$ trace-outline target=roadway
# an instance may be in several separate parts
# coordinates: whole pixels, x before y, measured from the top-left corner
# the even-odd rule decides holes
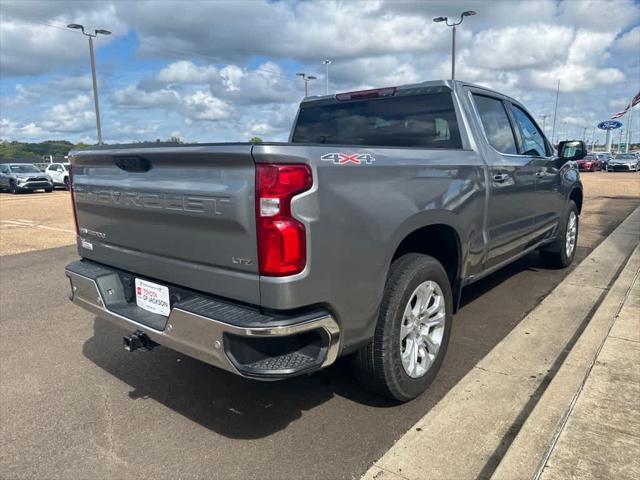
[[[68,285],[63,273],[64,265],[78,257],[73,246],[46,245],[50,230],[36,226],[71,229],[68,209],[65,224],[44,217],[47,207],[44,193],[12,197],[4,194],[0,196],[1,237],[0,286],[0,476],[7,478],[122,478],[126,477],[251,479],[358,478],[410,427],[434,406],[562,280],[568,271],[546,269],[534,253],[465,290],[462,310],[456,315],[452,338],[442,370],[428,392],[413,402],[397,406],[362,390],[349,375],[347,361],[341,361],[321,373],[277,383],[259,383],[242,379],[161,347],[149,352],[124,353],[120,344],[124,331],[70,304],[66,298]],[[586,196],[576,261],[580,261],[640,203],[640,175],[595,173],[583,175]],[[62,219],[69,195],[61,191],[51,196]],[[26,253],[11,254],[26,243]]]

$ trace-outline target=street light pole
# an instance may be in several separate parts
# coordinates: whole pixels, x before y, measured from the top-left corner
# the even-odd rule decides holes
[[[546,120],[548,117],[548,115],[544,114],[546,115],[542,115],[543,124],[543,128],[542,129],[544,134],[546,135]]]
[[[452,46],[451,48],[452,52],[451,79],[455,81],[455,67],[456,45],[456,27],[462,23],[465,17],[469,16],[476,15],[476,11],[464,11],[460,16],[460,20],[456,22],[449,23],[448,17],[437,17],[432,20],[437,23],[441,22],[445,22],[448,27],[452,27]]]
[[[301,77],[304,82],[304,89],[305,95],[303,96],[307,97],[308,95],[308,85],[309,81],[314,80],[318,77],[314,76],[308,75],[306,73],[302,72],[300,73],[296,73],[297,76]]]
[[[98,94],[96,74],[95,59],[93,43],[93,37],[89,35],[90,64],[91,62],[92,78],[93,89],[94,99],[94,103],[96,120],[97,136],[98,145],[103,145],[101,130],[101,126],[99,104],[99,99]]]
[[[551,136],[552,140],[551,140],[553,145],[555,145],[554,138],[556,125],[557,111],[559,97],[560,85],[560,79],[558,79],[558,82],[556,96],[554,111],[553,121],[552,134]]]
[[[451,75],[451,79],[455,81],[455,66],[456,44],[455,42],[456,38],[456,26],[454,23],[452,30],[452,56]]]
[[[330,94],[329,93],[329,65],[332,63],[331,60],[327,59],[326,58],[323,62],[326,68],[326,78],[325,76],[326,82],[326,95]]]
[[[96,29],[93,34],[85,32],[84,26],[79,24],[70,24],[66,26],[71,29],[79,29],[84,35],[88,37],[89,44],[90,60],[92,75],[92,79],[95,114],[96,118],[97,140],[97,145],[103,145],[101,127],[97,81],[93,40],[96,37],[100,34],[107,35],[111,35],[110,31],[102,29]]]

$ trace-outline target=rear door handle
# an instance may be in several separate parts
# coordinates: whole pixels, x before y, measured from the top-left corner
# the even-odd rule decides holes
[[[502,182],[506,181],[509,177],[509,175],[507,174],[497,174],[493,176],[493,180],[496,182]]]

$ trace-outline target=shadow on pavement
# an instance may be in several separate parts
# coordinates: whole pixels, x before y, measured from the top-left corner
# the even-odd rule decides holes
[[[351,390],[347,396],[356,402],[374,407],[387,407],[395,404],[359,388],[348,372],[348,359],[340,359],[333,367],[314,374],[277,382],[262,382],[245,379],[186,356],[161,346],[150,352],[139,351],[128,353],[122,351],[121,339],[127,332],[105,320],[96,317],[94,321],[94,336],[83,345],[83,354],[95,364],[132,387],[129,395],[132,400],[153,399],[205,427],[228,437],[242,439],[261,438],[283,429],[296,420],[306,411],[324,403],[346,388]]]
[[[280,382],[258,382],[236,376],[163,347],[159,347],[150,352],[125,353],[122,349],[121,340],[126,331],[100,318],[94,318],[94,336],[84,344],[83,353],[90,361],[134,388],[128,395],[134,400],[153,399],[193,421],[226,437],[241,439],[263,438],[285,428],[304,413],[329,401],[335,396],[340,396],[358,404],[378,410],[390,407],[407,408],[361,389],[349,371],[349,358],[339,360],[334,366],[310,376],[303,376]],[[454,332],[444,366],[430,390],[417,401],[426,402],[421,410],[422,415],[436,403],[489,351],[519,322],[523,315],[514,322],[495,322],[492,326],[493,335],[486,337],[482,323],[465,320],[474,309],[472,305],[478,298],[482,299],[512,277],[530,272],[539,275],[545,272],[537,254],[532,254],[464,290],[462,311],[455,317]],[[547,270],[554,280],[545,284],[543,296],[551,290],[567,272]],[[465,344],[469,337],[475,340],[472,348]],[[486,317],[481,308],[476,314]],[[538,301],[534,301],[526,310],[530,310]]]
[[[94,336],[84,344],[83,354],[98,366],[132,387],[129,395],[133,401],[154,400],[204,427],[227,437],[237,439],[260,439],[281,431],[308,412],[333,402],[340,403],[340,408],[333,405],[327,409],[347,408],[350,423],[357,430],[389,430],[389,435],[398,428],[397,436],[424,415],[531,311],[571,271],[546,268],[536,251],[478,282],[464,289],[461,307],[455,318],[449,347],[442,369],[427,392],[412,402],[399,405],[361,389],[349,371],[348,358],[339,360],[335,365],[313,375],[299,377],[280,382],[266,383],[244,379],[162,347],[146,352],[127,353],[122,350],[121,339],[127,332],[97,317],[94,322]],[[593,229],[600,237],[588,247],[578,247],[574,267],[620,222],[614,220]],[[333,415],[329,411],[322,413],[326,428],[335,428]]]

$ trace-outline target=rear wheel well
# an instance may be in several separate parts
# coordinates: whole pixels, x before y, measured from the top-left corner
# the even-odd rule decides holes
[[[571,200],[573,200],[576,205],[578,210],[578,214],[580,214],[582,210],[583,200],[583,195],[582,191],[578,188],[574,188],[571,192],[569,198]]]
[[[457,232],[452,227],[442,224],[436,224],[423,227],[414,231],[405,237],[397,248],[392,258],[392,262],[406,253],[419,253],[428,255],[434,258],[440,262],[446,271],[455,296],[458,285],[459,270],[460,244]]]

